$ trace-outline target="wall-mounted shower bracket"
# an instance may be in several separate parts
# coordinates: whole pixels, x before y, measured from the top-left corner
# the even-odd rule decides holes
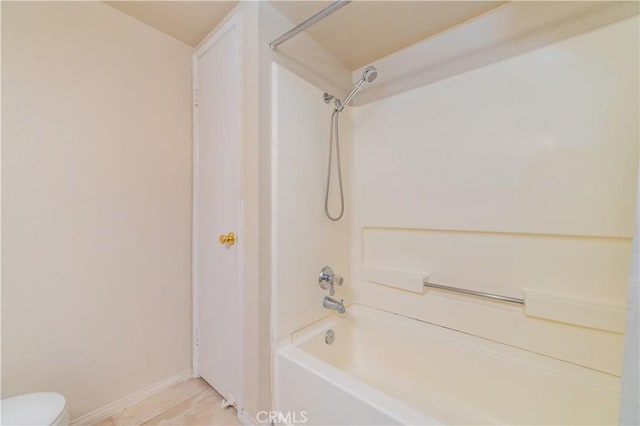
[[[331,101],[335,99],[335,97],[334,96],[329,94],[325,92],[323,95],[323,99],[325,103],[329,104]]]
[[[333,101],[336,110],[341,111],[343,108],[341,100],[338,98],[325,92],[323,95],[323,99],[326,104],[330,104]]]

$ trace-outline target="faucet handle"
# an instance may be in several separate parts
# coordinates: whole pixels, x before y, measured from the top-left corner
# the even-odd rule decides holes
[[[335,293],[335,286],[342,286],[343,282],[343,277],[338,275],[335,275],[331,278],[330,283],[329,292],[332,297]]]
[[[318,278],[319,286],[323,289],[328,289],[331,296],[335,295],[335,286],[342,286],[344,281],[343,277],[335,274],[331,267],[327,266],[322,268]]]
[[[331,267],[325,265],[322,269],[319,275],[318,281],[319,285],[322,289],[327,289],[333,286],[333,281],[335,276],[333,271]]]

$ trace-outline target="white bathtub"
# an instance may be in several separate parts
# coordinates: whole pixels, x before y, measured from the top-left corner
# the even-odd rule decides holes
[[[278,350],[275,367],[275,408],[283,413],[296,414],[299,423],[324,425],[435,424],[618,424],[619,378],[575,365],[448,329],[359,305],[350,305],[345,316],[331,316],[292,335],[291,342]],[[335,341],[332,345],[325,344],[325,334],[328,329],[335,331]]]

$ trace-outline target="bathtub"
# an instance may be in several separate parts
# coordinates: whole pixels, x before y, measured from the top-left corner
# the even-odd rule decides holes
[[[359,305],[350,305],[345,316],[332,315],[297,332],[277,350],[275,360],[275,410],[288,415],[282,423],[330,425],[427,424],[618,424],[619,378],[611,375],[427,323]],[[325,333],[332,329],[336,337],[332,344],[325,343]]]

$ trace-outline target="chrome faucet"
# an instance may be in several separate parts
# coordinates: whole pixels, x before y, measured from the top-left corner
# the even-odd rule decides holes
[[[343,300],[338,301],[332,297],[335,293],[335,286],[342,286],[344,280],[341,276],[334,274],[332,268],[328,266],[322,267],[319,277],[319,286],[324,289],[329,289],[330,296],[326,296],[323,300],[323,307],[334,310],[343,315],[346,311]]]
[[[345,314],[346,310],[342,299],[339,301],[329,296],[325,296],[323,300],[323,307],[327,308],[328,309],[336,310],[339,314]]]

